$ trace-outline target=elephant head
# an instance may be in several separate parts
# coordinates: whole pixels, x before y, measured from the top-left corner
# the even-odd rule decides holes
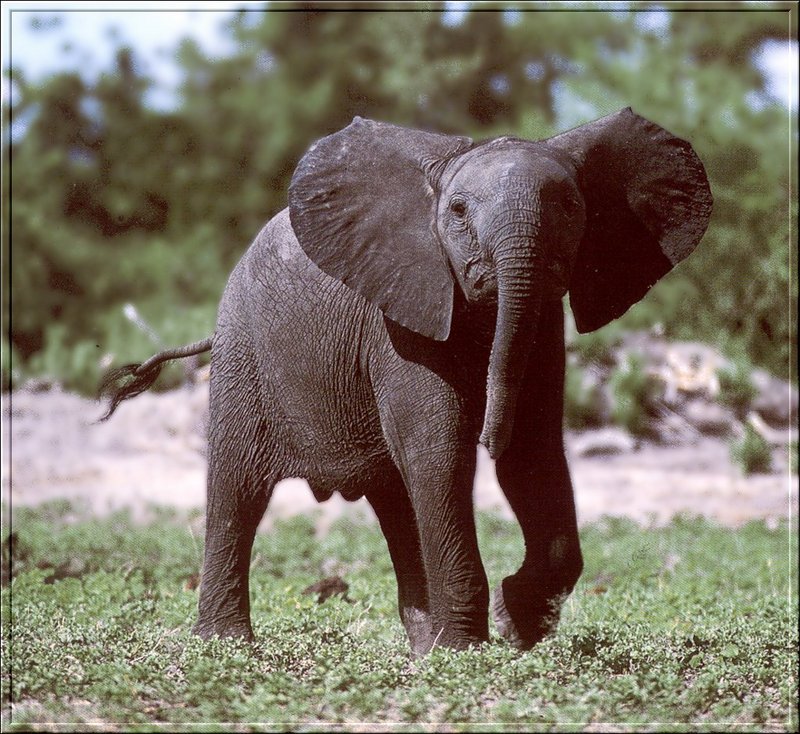
[[[707,227],[712,200],[704,168],[689,144],[627,109],[538,143],[505,136],[475,144],[470,138],[442,135],[356,118],[348,127],[317,142],[298,163],[289,191],[290,219],[301,248],[320,269],[345,283],[402,326],[442,342],[449,337],[456,282],[468,303],[496,302],[497,314],[487,382],[487,401],[481,440],[495,459],[503,453],[511,437],[518,391],[526,368],[542,298],[561,298],[567,290],[579,332],[592,331],[620,316],[660,278],[693,250]]]

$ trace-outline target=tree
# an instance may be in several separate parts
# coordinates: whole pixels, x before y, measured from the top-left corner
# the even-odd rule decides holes
[[[225,58],[209,59],[190,41],[182,42],[176,58],[185,76],[175,109],[164,113],[147,108],[144,95],[156,82],[140,75],[135,50],[119,47],[114,67],[92,82],[77,74],[58,74],[38,84],[29,84],[19,70],[9,71],[18,92],[10,112],[17,133],[7,142],[13,197],[9,223],[13,234],[12,343],[24,363],[49,349],[67,349],[88,339],[103,346],[128,344],[118,317],[122,303],[134,301],[170,340],[194,340],[213,327],[213,310],[228,271],[266,220],[286,205],[286,191],[296,162],[312,141],[348,124],[354,115],[481,138],[504,134],[539,139],[627,106],[691,141],[706,165],[716,200],[712,223],[700,248],[624,319],[628,327],[661,320],[672,335],[709,339],[783,373],[796,344],[791,317],[797,306],[791,283],[797,255],[789,249],[790,205],[790,115],[769,97],[755,58],[762,44],[792,37],[786,14],[771,9],[688,12],[638,2],[630,11],[520,4],[517,11],[485,4],[468,9],[458,23],[444,22],[443,3],[430,3],[425,10],[342,11],[299,3],[276,10],[235,13],[226,30],[236,50]]]

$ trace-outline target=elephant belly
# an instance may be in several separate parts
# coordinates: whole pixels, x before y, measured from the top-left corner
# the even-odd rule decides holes
[[[346,501],[353,502],[380,489],[385,485],[387,476],[394,471],[393,466],[390,461],[378,465],[370,466],[366,472],[362,471],[345,472],[344,474],[337,474],[333,472],[317,471],[309,472],[314,478],[303,477],[307,482],[317,502],[323,502],[329,499],[335,493],[339,493]]]
[[[342,405],[321,414],[315,405],[311,411],[280,415],[277,432],[280,437],[280,474],[306,480],[318,501],[324,501],[337,491],[348,500],[353,501],[368,493],[393,464],[379,425],[375,425],[367,411],[358,411],[358,421],[342,421]]]

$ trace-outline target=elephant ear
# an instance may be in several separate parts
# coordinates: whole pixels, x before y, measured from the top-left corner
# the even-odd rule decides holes
[[[447,258],[435,232],[436,197],[432,185],[438,163],[471,147],[471,139],[418,131],[356,117],[348,127],[316,142],[299,162],[288,191],[291,224],[304,252],[323,271],[340,280],[380,309],[387,317],[418,333],[442,341],[448,337],[451,323],[454,283]]]
[[[626,108],[616,113],[549,139],[547,143],[567,153],[577,167],[577,179],[586,203],[586,224],[570,283],[570,301],[579,333],[593,331],[620,316],[643,296],[668,271],[691,253],[705,232],[712,209],[712,197],[703,165],[689,143]]]

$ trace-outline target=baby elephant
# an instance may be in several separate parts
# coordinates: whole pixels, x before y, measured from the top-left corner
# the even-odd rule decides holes
[[[525,555],[519,570],[494,589],[490,610],[501,634],[519,649],[528,649],[555,626],[561,601],[572,589],[582,570],[573,494],[561,435],[565,354],[562,298],[567,292],[579,331],[593,331],[621,315],[697,245],[706,228],[713,203],[704,169],[690,144],[627,109],[536,143],[508,136],[482,141],[415,130],[356,117],[349,126],[314,143],[298,164],[289,189],[289,205],[266,224],[230,275],[212,338],[112,372],[105,383],[111,406],[150,387],[164,361],[212,349],[211,366],[206,538],[196,634],[252,638],[248,571],[253,538],[277,481],[289,477],[304,478],[319,502],[339,491],[348,501],[366,496],[380,523],[396,573],[400,616],[414,652],[422,654],[436,644],[461,649],[487,640],[490,594],[477,543],[472,498],[477,442],[483,443],[496,462],[497,478],[524,532]]]

